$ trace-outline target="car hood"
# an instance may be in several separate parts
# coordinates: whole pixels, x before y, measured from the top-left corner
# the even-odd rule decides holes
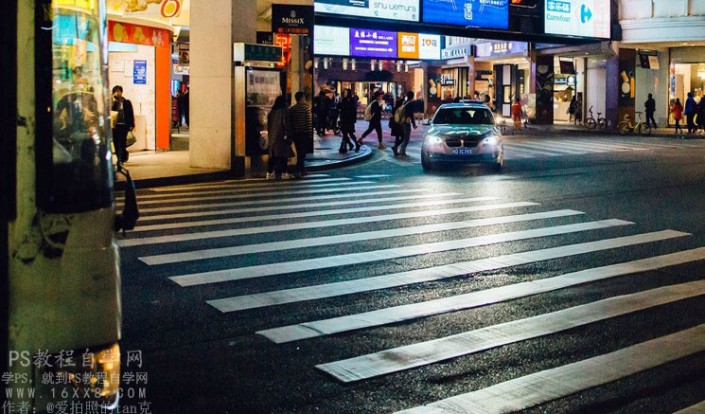
[[[445,124],[441,125],[432,125],[427,132],[427,135],[435,135],[447,138],[455,137],[482,136],[490,132],[497,132],[495,126],[491,125],[473,125],[451,124]]]

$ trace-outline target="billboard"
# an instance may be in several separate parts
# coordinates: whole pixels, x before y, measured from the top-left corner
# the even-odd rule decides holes
[[[349,32],[350,52],[350,56],[355,57],[389,58],[393,59],[397,58],[397,33],[388,31],[351,28]]]
[[[349,35],[350,29],[346,28],[327,26],[316,25],[314,29],[314,53],[317,55],[325,55],[350,56],[350,50]]]
[[[440,60],[441,40],[440,35],[433,35],[402,32],[398,32],[398,58],[403,59],[420,60]]]
[[[314,11],[318,13],[325,13],[342,15],[347,16],[385,19],[415,22],[419,22],[419,0],[314,0]]]
[[[546,0],[545,9],[545,34],[552,34],[585,37],[602,38],[606,39],[610,38],[610,0]]]
[[[507,29],[509,17],[509,0],[423,0],[423,23],[435,23],[493,29]]]

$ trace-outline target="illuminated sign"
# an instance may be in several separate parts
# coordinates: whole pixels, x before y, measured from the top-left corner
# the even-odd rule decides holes
[[[509,17],[509,0],[423,0],[424,15],[423,16],[423,22],[428,23],[436,23],[469,27],[473,27],[497,29],[507,29]]]
[[[397,58],[397,32],[362,29],[357,29],[351,28],[349,33],[350,39],[350,55],[354,57]]]
[[[314,15],[313,7],[309,6],[293,5],[272,4],[272,32],[276,33],[309,35],[313,27]]]
[[[349,35],[350,29],[338,27],[316,25],[314,28],[314,53],[317,55],[325,55],[350,56],[350,50]]]
[[[419,0],[314,0],[314,12],[343,15],[347,17],[362,17],[419,22]]]
[[[546,0],[545,9],[545,34],[551,34],[600,38],[610,38],[610,0]]]
[[[497,42],[492,42],[476,44],[476,52],[475,56],[479,58],[483,58],[498,57],[508,55],[524,54],[528,49],[528,44],[525,42],[499,41]]]
[[[472,55],[472,45],[468,44],[459,45],[441,50],[441,59],[445,60],[449,59],[453,59],[466,57]]]
[[[440,35],[433,35],[402,32],[398,32],[398,58],[403,59],[440,60],[440,46],[441,42]]]

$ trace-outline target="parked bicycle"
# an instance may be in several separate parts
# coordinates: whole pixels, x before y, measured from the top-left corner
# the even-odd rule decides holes
[[[596,120],[592,111],[593,105],[588,110],[589,115],[585,118],[584,125],[589,129],[593,129],[597,128],[601,129],[605,129],[607,125],[606,118],[602,117],[600,112],[597,113],[598,115]]]
[[[637,122],[634,124],[631,123],[629,116],[625,116],[625,120],[621,121],[617,126],[617,130],[620,135],[625,135],[628,133],[635,133],[640,134],[644,136],[651,135],[652,130],[651,126],[647,123],[641,120],[641,112],[636,112],[638,118]]]

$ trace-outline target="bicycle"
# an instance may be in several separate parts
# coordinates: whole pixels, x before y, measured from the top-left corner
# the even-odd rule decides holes
[[[617,130],[620,135],[625,135],[628,133],[635,133],[640,134],[644,136],[651,135],[652,130],[651,126],[647,123],[641,120],[641,112],[636,112],[638,119],[636,124],[632,124],[630,119],[628,115],[625,116],[625,120],[621,121],[617,126]]]
[[[595,129],[596,127],[600,129],[605,129],[607,125],[606,118],[602,117],[601,112],[597,112],[598,116],[596,120],[592,111],[593,105],[588,110],[589,116],[585,119],[584,124],[588,129]]]

